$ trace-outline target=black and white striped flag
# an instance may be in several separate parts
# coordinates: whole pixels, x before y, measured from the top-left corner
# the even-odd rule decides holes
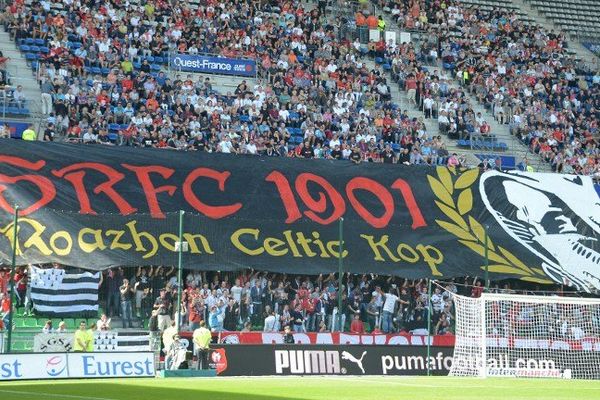
[[[39,314],[58,317],[77,316],[88,314],[98,314],[98,289],[100,277],[100,272],[94,273],[87,272],[81,273],[69,273],[62,269],[42,269],[31,265],[31,299],[33,300],[34,308]]]
[[[147,331],[100,331],[95,334],[94,343],[94,350],[106,352],[114,351],[121,352],[129,352],[150,351],[150,339]]]

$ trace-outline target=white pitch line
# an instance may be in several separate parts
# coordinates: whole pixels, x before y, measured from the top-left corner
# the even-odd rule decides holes
[[[27,394],[30,395],[34,395],[39,398],[40,397],[67,398],[73,399],[92,400],[117,400],[119,399],[99,397],[81,396],[75,395],[59,394],[36,392],[27,391],[9,390],[0,389],[0,393],[19,394],[23,395]]]

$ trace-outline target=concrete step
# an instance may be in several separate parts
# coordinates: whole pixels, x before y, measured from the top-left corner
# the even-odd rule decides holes
[[[551,19],[542,14],[527,1],[521,0],[511,0],[513,4],[528,14],[538,24],[548,30],[563,31],[562,27]],[[598,57],[582,45],[576,38],[572,40],[568,41],[569,50],[573,51],[577,57],[581,59],[589,65],[592,66],[598,62]]]

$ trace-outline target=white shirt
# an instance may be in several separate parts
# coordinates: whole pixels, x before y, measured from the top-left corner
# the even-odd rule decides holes
[[[274,315],[270,315],[265,318],[264,323],[264,332],[275,332],[276,330],[276,318]]]
[[[397,303],[398,298],[396,295],[390,294],[389,293],[385,295],[385,301],[383,307],[383,311],[386,311],[392,313],[394,312],[396,301]]]
[[[224,140],[219,143],[219,144],[220,151],[223,153],[231,153],[233,147],[230,141],[226,141]]]

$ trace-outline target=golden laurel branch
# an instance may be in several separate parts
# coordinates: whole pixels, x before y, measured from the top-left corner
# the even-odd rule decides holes
[[[495,245],[481,224],[469,214],[473,208],[473,196],[472,187],[479,176],[479,169],[462,170],[458,171],[454,168],[436,167],[437,178],[428,174],[428,181],[436,198],[435,202],[439,209],[448,217],[450,221],[436,220],[437,224],[445,230],[457,237],[458,242],[485,258],[485,244],[487,235],[488,258],[489,262],[488,271],[493,273],[510,274],[518,276],[520,280],[538,283],[551,283],[546,276],[541,268],[528,267],[512,253],[504,247]],[[485,265],[480,267],[485,270]]]

